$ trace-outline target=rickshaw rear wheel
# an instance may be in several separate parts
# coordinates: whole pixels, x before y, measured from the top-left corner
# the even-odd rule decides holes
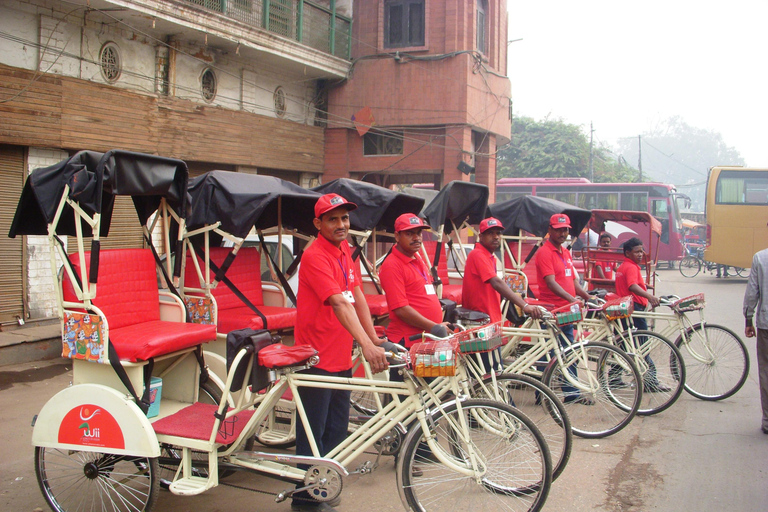
[[[52,510],[59,512],[83,510],[138,511],[150,512],[157,500],[159,487],[157,459],[138,456],[120,455],[43,447],[35,447],[35,471],[42,493]]]

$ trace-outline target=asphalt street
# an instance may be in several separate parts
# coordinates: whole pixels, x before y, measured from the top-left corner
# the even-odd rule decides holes
[[[760,412],[756,369],[753,364],[746,384],[735,396],[720,402],[704,402],[685,393],[673,407],[656,416],[636,417],[628,427],[613,436],[602,439],[575,439],[573,454],[563,474],[553,485],[545,510],[577,512],[582,511],[706,511],[725,510],[756,512],[768,511],[768,436],[760,431]],[[35,479],[30,425],[33,416],[51,396],[71,382],[70,366],[62,360],[0,368],[0,427],[3,437],[0,452],[5,463],[0,476],[0,511],[49,510]],[[222,485],[197,497],[179,497],[162,490],[155,511],[287,512],[291,509],[287,503],[275,503],[273,493],[288,488],[286,484],[240,472],[224,480]],[[707,299],[707,321],[727,326],[743,337],[742,299],[746,281],[738,278],[718,279],[706,274],[687,280],[674,269],[659,272],[658,294],[672,293],[684,296],[704,291]],[[356,512],[367,509],[383,512],[403,510],[395,485],[394,462],[387,457],[374,473],[352,476],[346,480],[339,512]],[[754,362],[754,339],[745,340]]]

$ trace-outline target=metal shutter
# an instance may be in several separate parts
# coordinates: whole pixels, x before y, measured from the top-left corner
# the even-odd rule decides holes
[[[120,248],[140,248],[144,247],[144,240],[141,226],[130,196],[116,196],[115,203],[108,237],[101,237],[101,248],[105,249]],[[77,243],[75,237],[68,237],[67,249],[70,254],[77,250]],[[85,249],[90,251],[90,237],[85,242]]]
[[[17,207],[21,193],[25,175],[25,148],[18,146],[0,145],[0,255],[0,291],[0,322],[12,321],[19,317],[25,319],[24,299],[26,274],[24,260],[24,237],[9,238],[7,235]]]

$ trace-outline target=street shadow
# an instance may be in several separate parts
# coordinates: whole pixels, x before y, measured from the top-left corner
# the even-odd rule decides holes
[[[16,371],[0,371],[0,391],[8,389],[15,384],[39,382],[58,376],[70,371],[72,364],[68,360],[35,368],[28,368]]]

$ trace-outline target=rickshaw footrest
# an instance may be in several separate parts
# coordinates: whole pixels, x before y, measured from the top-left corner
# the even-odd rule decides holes
[[[182,478],[171,483],[169,489],[173,494],[190,496],[193,495],[197,495],[211,488],[215,485],[211,479],[197,476],[189,476],[191,477]]]

